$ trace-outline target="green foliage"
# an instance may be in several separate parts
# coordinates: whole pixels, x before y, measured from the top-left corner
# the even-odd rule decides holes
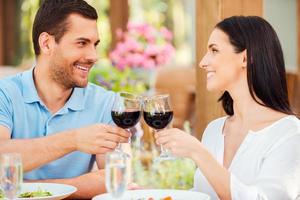
[[[98,16],[97,24],[99,33],[99,36],[101,40],[101,42],[98,48],[97,47],[97,51],[101,58],[106,57],[108,57],[108,54],[111,43],[112,38],[110,26],[109,15],[110,4],[110,0],[100,0],[102,1],[96,0],[88,0],[87,2],[91,5],[97,10]]]
[[[2,190],[0,188],[0,200],[4,199],[4,195]]]
[[[196,167],[193,161],[189,159],[179,159],[168,161],[159,162],[157,163],[151,162],[148,167],[143,164],[139,155],[146,153],[144,152],[137,153],[134,149],[134,155],[132,161],[133,181],[139,185],[144,187],[164,189],[189,189],[193,187],[193,180],[194,174]]]
[[[20,31],[21,44],[19,45],[21,49],[22,59],[26,59],[31,58],[34,56],[34,52],[32,42],[32,34],[31,36],[34,18],[40,3],[40,0],[23,0],[21,4],[21,20],[20,25],[21,33]]]
[[[121,71],[114,67],[110,64],[108,62],[106,63],[99,64],[92,68],[89,75],[89,81],[96,84],[101,86],[109,90],[112,90],[116,92],[121,91],[132,92],[130,93],[140,94],[144,93],[147,89],[147,86],[142,78],[131,69],[129,68],[124,69],[126,70]]]

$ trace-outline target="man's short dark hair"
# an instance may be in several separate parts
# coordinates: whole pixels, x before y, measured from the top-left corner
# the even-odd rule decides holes
[[[40,55],[40,48],[38,40],[41,33],[46,32],[51,35],[55,36],[55,41],[58,43],[64,34],[67,30],[68,26],[67,19],[70,14],[78,14],[86,18],[90,19],[97,20],[98,16],[96,10],[86,2],[83,0],[44,0],[42,4],[38,10],[34,20],[32,36],[35,54],[36,55]]]

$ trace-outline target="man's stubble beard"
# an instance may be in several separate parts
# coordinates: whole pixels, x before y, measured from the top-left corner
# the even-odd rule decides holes
[[[55,63],[51,63],[53,64],[50,67],[50,78],[63,87],[63,88],[68,89],[73,89],[74,87],[78,87],[82,88],[87,86],[87,81],[81,82],[83,83],[78,83],[74,80],[73,79],[73,73],[71,69],[74,67],[72,66],[67,66],[67,68],[65,63],[65,66],[59,65]]]

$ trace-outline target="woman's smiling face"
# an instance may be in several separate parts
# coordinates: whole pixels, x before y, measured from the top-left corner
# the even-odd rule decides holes
[[[207,52],[202,59],[199,64],[200,67],[206,70],[207,74],[207,91],[227,91],[231,89],[236,83],[240,82],[242,78],[247,76],[241,76],[246,73],[245,66],[245,59],[246,51],[238,53],[235,52],[234,46],[230,43],[228,35],[221,30],[217,28],[214,29],[209,38]]]

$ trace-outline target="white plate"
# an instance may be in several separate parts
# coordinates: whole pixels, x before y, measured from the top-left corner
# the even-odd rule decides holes
[[[186,190],[164,190],[159,189],[155,190],[131,190],[127,191],[121,199],[124,200],[137,200],[143,198],[146,200],[151,197],[155,200],[159,200],[164,197],[171,196],[173,200],[185,200],[189,199],[198,200],[209,200],[210,198],[209,196],[203,193],[190,191]],[[113,198],[108,193],[96,196],[91,200],[113,200]]]
[[[77,191],[77,188],[73,186],[64,184],[48,183],[24,183],[23,185],[22,183],[21,193],[28,192],[33,192],[39,190],[43,190],[48,191],[53,195],[51,196],[43,197],[23,198],[17,198],[20,200],[57,200],[62,199],[67,197],[73,193]]]

